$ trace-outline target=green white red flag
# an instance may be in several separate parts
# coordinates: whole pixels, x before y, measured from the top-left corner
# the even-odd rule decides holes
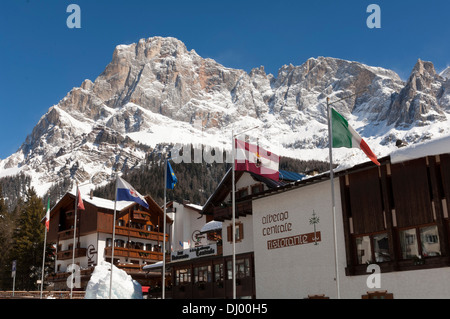
[[[46,211],[45,222],[45,226],[48,233],[49,230],[50,214],[50,198],[48,198],[47,213]]]
[[[346,119],[333,108],[331,108],[332,126],[332,147],[335,148],[345,147],[348,148],[360,148],[369,158],[373,162],[377,165],[380,166],[376,156],[367,144],[361,137],[348,123]]]

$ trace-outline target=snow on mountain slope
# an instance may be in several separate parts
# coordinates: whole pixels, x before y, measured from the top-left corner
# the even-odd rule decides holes
[[[440,73],[440,76],[447,79],[448,81],[450,78],[450,67],[448,67]]]
[[[94,82],[86,79],[79,88],[74,88],[43,116],[18,151],[0,162],[0,176],[24,172],[33,176],[33,183],[39,194],[44,194],[50,185],[66,177],[75,178],[80,182],[91,182],[86,188],[105,183],[115,171],[145,165],[147,156],[161,145],[172,143],[203,145],[231,149],[231,130],[239,131],[258,126],[248,134],[253,141],[278,154],[303,159],[328,160],[328,134],[326,116],[326,97],[332,102],[351,96],[333,105],[365,139],[378,156],[385,156],[395,149],[395,141],[400,138],[411,144],[449,134],[450,82],[437,75],[431,62],[418,61],[412,71],[410,78],[404,83],[394,71],[365,65],[357,62],[325,57],[310,58],[300,66],[286,65],[281,67],[276,75],[266,74],[263,66],[248,72],[225,67],[213,60],[200,57],[194,50],[188,51],[182,42],[173,38],[152,37],[134,44],[117,46],[110,62]],[[351,165],[368,160],[361,151],[354,149],[334,149],[334,161],[343,165]]]

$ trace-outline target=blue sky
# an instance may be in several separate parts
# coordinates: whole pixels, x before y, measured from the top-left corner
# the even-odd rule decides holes
[[[354,0],[278,1],[252,0],[210,1],[96,0],[2,0],[0,8],[0,83],[0,158],[5,158],[17,150],[48,108],[57,103],[74,87],[79,87],[85,78],[94,81],[110,61],[115,45],[135,43],[141,38],[156,36],[173,36],[184,42],[189,50],[194,49],[201,56],[211,58],[228,67],[250,70],[263,65],[268,73],[276,75],[279,68],[285,64],[300,65],[310,57],[327,56],[357,61],[394,70],[405,80],[418,58],[433,62],[438,72],[450,65],[450,0],[408,1]],[[379,4],[381,11],[381,29],[369,29],[366,24],[368,4]],[[69,29],[66,24],[68,5],[74,3],[81,7],[81,29]]]

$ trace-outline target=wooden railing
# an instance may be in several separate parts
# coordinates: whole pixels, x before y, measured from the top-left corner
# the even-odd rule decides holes
[[[162,261],[163,259],[163,253],[161,252],[150,251],[119,247],[114,247],[114,253],[115,257],[119,257],[136,258],[146,259],[156,261]],[[111,256],[112,252],[112,247],[106,247],[105,250],[105,255],[107,256]]]
[[[116,226],[116,235],[120,235],[132,237],[145,239],[157,241],[161,241],[162,242],[164,238],[163,233],[149,231],[138,229],[122,226]],[[168,241],[168,236],[166,233],[166,241]]]
[[[73,254],[73,250],[71,248],[70,250],[60,251],[57,254],[57,259],[60,260],[66,260],[72,258]],[[86,255],[87,249],[85,248],[76,248],[75,251],[75,258],[80,257],[85,257]]]
[[[61,240],[68,239],[72,239],[74,235],[74,229],[69,229],[67,230],[66,230],[58,232],[58,239]],[[79,231],[77,228],[77,233],[78,235]]]
[[[147,222],[145,221],[150,221],[150,214],[146,212],[142,211],[133,211],[131,214],[131,219],[136,221]]]
[[[215,207],[214,210],[214,218],[219,220],[230,219],[232,218],[232,207]],[[236,217],[239,216],[245,216],[248,214],[252,215],[252,202],[250,201],[240,203],[236,203],[235,214],[236,212]]]

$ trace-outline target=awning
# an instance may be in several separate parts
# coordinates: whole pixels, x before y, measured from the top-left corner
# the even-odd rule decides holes
[[[202,233],[208,232],[210,231],[221,230],[222,228],[222,222],[218,221],[210,221],[204,225],[200,231]]]
[[[143,267],[143,268],[141,269],[146,270],[157,268],[162,268],[163,264],[163,261],[158,261],[160,262],[156,262],[156,263],[144,266]]]

